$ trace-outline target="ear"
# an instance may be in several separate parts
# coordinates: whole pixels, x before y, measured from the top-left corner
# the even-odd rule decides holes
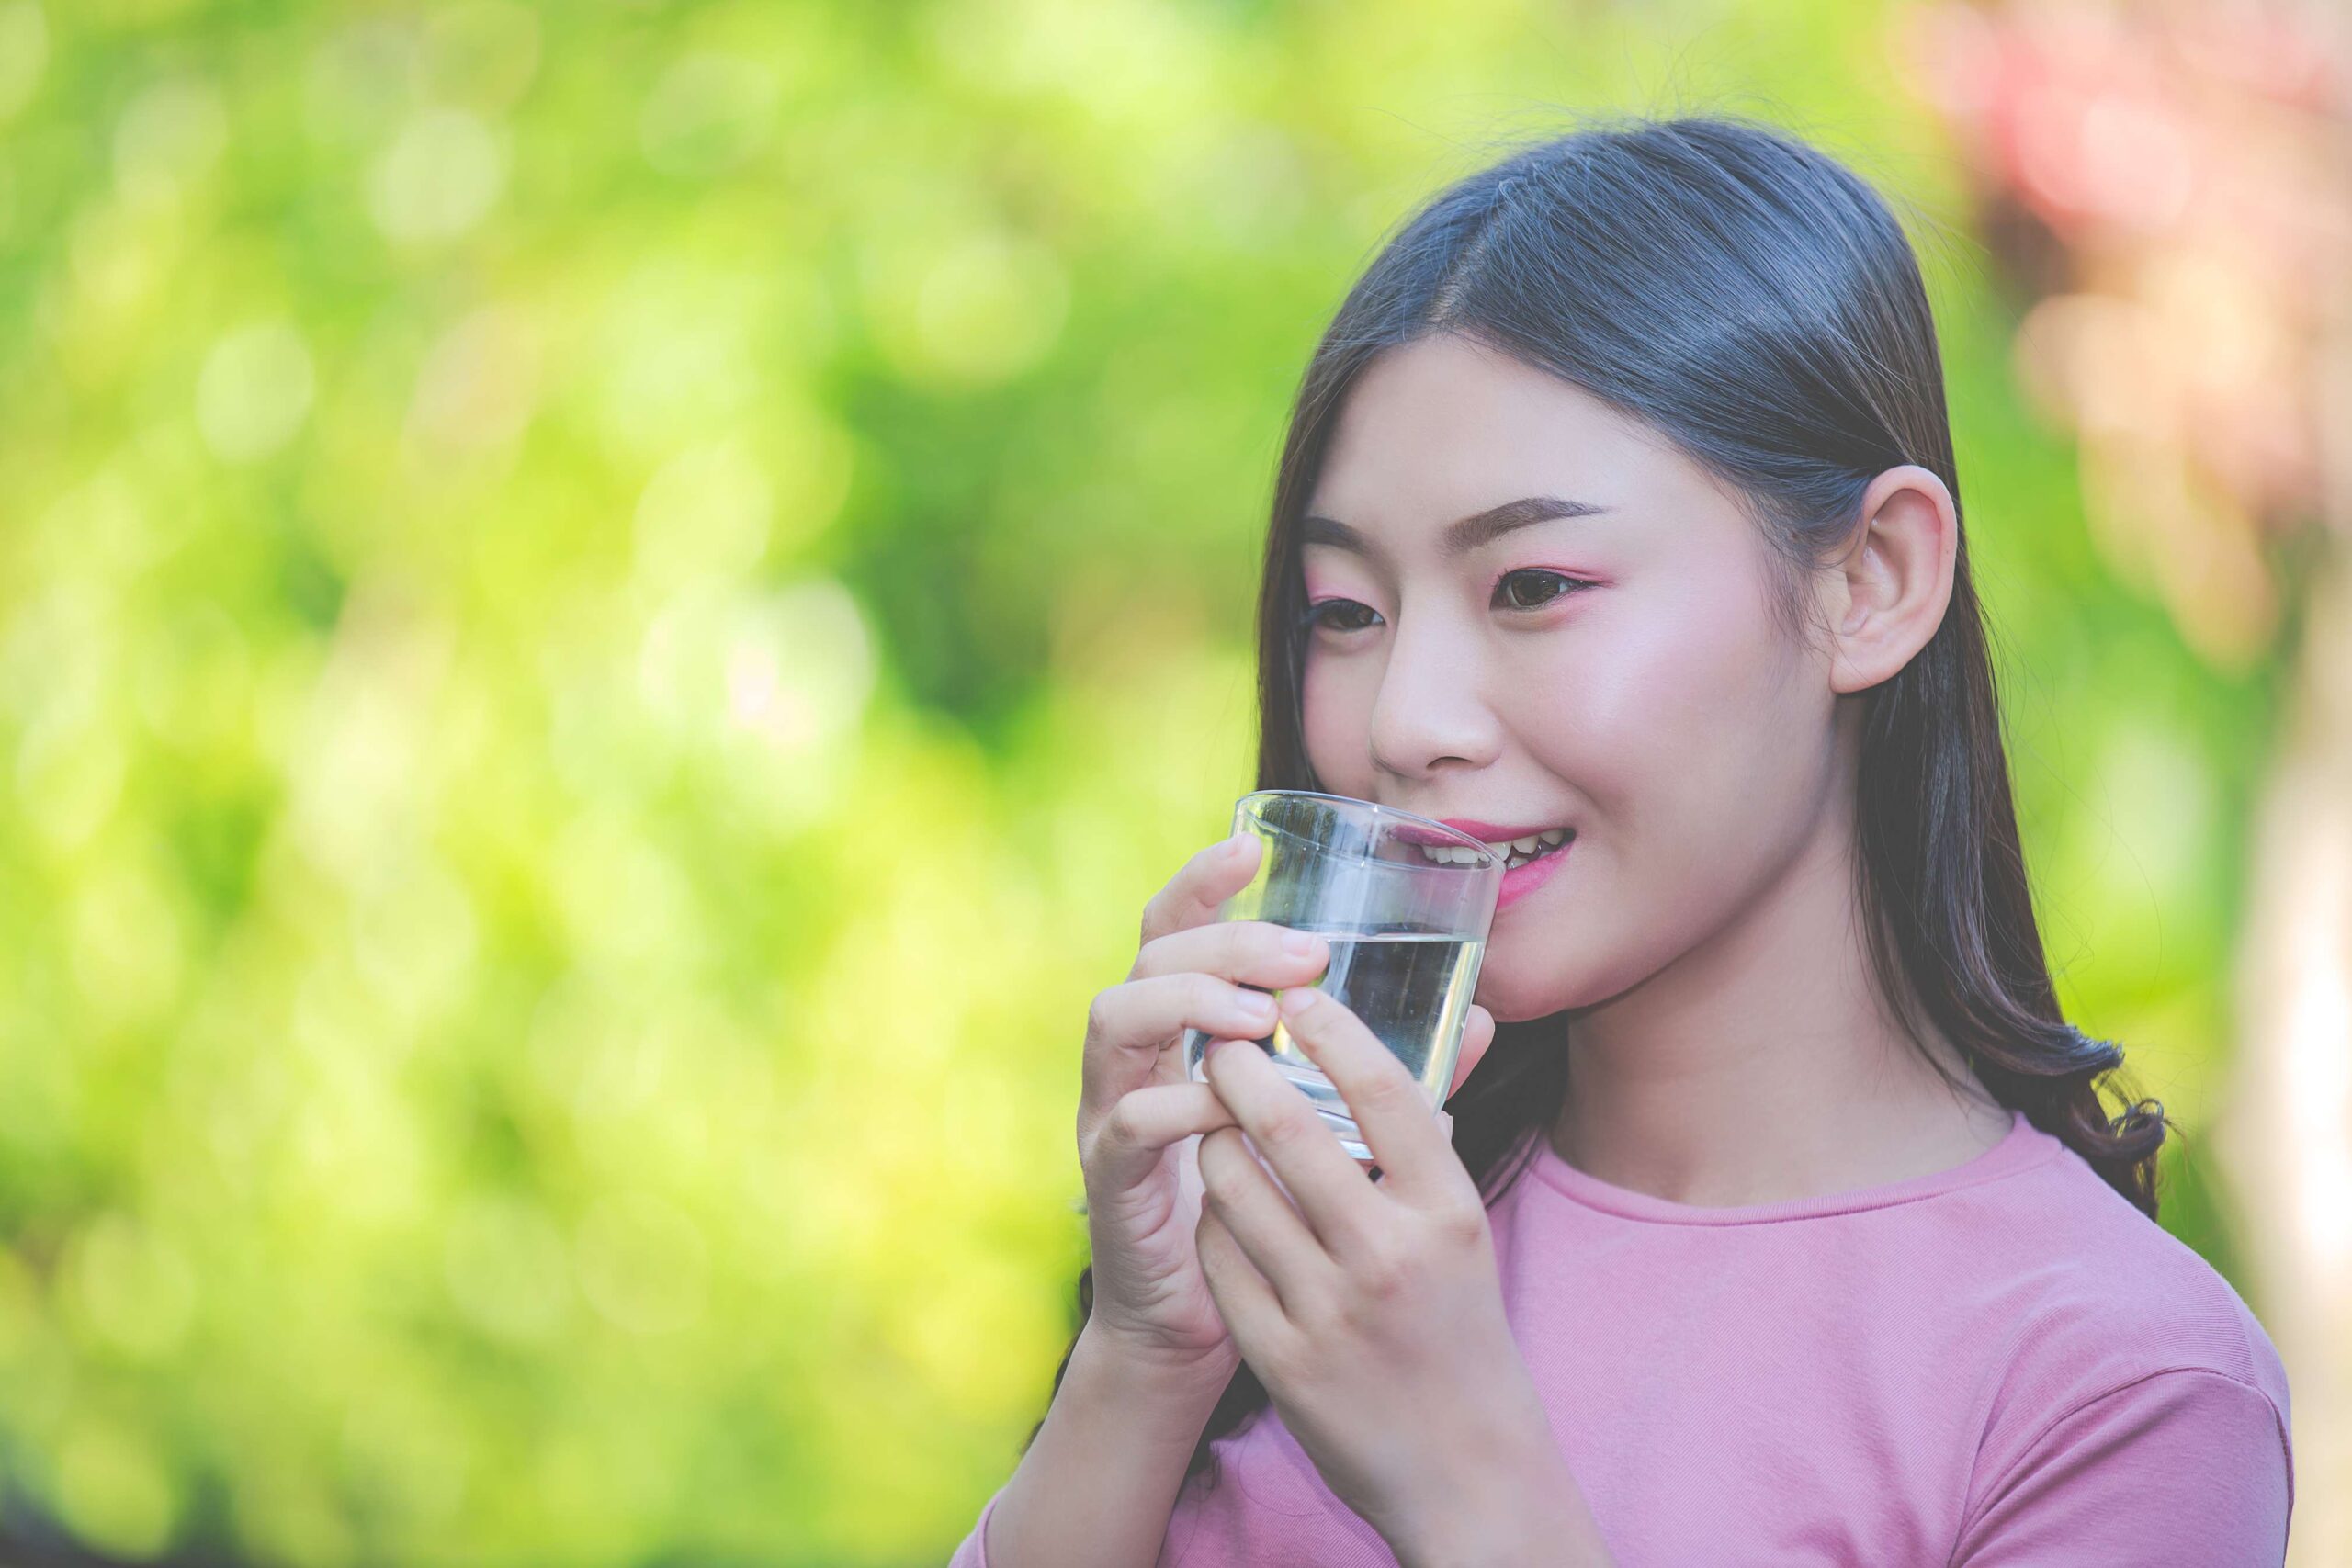
[[[1863,691],[1895,675],[1930,638],[1941,623],[1952,589],[1960,536],[1956,508],[1947,486],[1932,471],[1917,465],[1901,465],[1880,473],[1865,492],[1853,536],[1841,558],[1828,564],[1823,589],[1832,650],[1831,683],[1839,694]]]

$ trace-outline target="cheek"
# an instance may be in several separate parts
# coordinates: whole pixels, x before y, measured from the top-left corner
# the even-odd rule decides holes
[[[1770,827],[1813,776],[1815,752],[1800,738],[1828,719],[1806,709],[1773,627],[1736,593],[1699,592],[1679,581],[1673,602],[1581,626],[1552,640],[1516,685],[1524,702],[1514,727],[1542,765],[1567,783],[1589,816],[1548,901],[1498,925],[1477,996],[1500,1020],[1533,1019],[1618,993],[1663,965],[1717,919],[1760,874],[1780,834]]]
[[[1521,690],[1532,706],[1518,727],[1547,768],[1574,785],[1593,814],[1589,848],[1651,876],[1676,876],[1678,862],[1721,862],[1725,840],[1751,830],[1757,806],[1781,794],[1788,781],[1773,776],[1815,757],[1802,737],[1826,724],[1826,716],[1804,705],[1798,671],[1748,583],[1683,577],[1669,595],[1638,603],[1630,592],[1610,611],[1548,640]]]
[[[1303,737],[1308,759],[1326,789],[1367,798],[1371,785],[1368,729],[1371,708],[1375,694],[1356,690],[1363,682],[1356,668],[1366,661],[1335,661],[1307,653],[1302,678]]]
[[[1741,635],[1702,604],[1679,598],[1670,604],[1645,607],[1627,603],[1604,623],[1598,617],[1539,644],[1542,654],[1521,691],[1547,715],[1547,722],[1526,732],[1577,757],[1578,767],[1561,770],[1572,779],[1589,769],[1625,785],[1690,761],[1692,751],[1728,722],[1737,722],[1753,693],[1742,671],[1747,662]]]

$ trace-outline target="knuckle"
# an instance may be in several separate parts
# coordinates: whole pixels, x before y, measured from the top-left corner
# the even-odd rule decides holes
[[[1239,1123],[1228,1122],[1204,1135],[1196,1152],[1195,1162],[1204,1191],[1222,1186],[1230,1190],[1232,1163],[1251,1158]]]
[[[1138,926],[1138,948],[1148,947],[1170,929],[1173,923],[1169,915],[1168,893],[1164,890],[1148,900],[1141,912]]]
[[[1148,926],[1145,937],[1139,944],[1136,955],[1127,977],[1130,981],[1152,976],[1159,972],[1163,965],[1161,959],[1165,932],[1154,933]]]
[[[1114,1145],[1134,1136],[1133,1112],[1129,1105],[1130,1096],[1123,1096],[1109,1108],[1100,1120],[1095,1130],[1093,1143],[1098,1152],[1107,1145]]]
[[[1203,972],[1195,972],[1190,976],[1193,1004],[1203,1018],[1228,1012],[1236,998],[1236,986],[1221,977]]]
[[[1395,1301],[1408,1292],[1417,1271],[1416,1261],[1410,1250],[1390,1240],[1377,1239],[1366,1245],[1357,1272],[1361,1291],[1371,1300],[1384,1303]]]
[[[1358,1098],[1363,1102],[1365,1109],[1374,1113],[1399,1115],[1408,1110],[1428,1111],[1428,1100],[1417,1083],[1400,1073],[1378,1074],[1357,1091]]]
[[[1270,1113],[1261,1131],[1253,1131],[1251,1136],[1261,1145],[1283,1148],[1298,1148],[1325,1131],[1318,1116],[1303,1106],[1295,1106]]]
[[[1091,1041],[1100,1041],[1109,1037],[1114,1010],[1114,988],[1106,988],[1095,994],[1090,1002],[1087,1016],[1087,1037]]]
[[[1475,1245],[1486,1236],[1488,1222],[1483,1204],[1467,1199],[1460,1199],[1442,1204],[1435,1213],[1434,1221],[1442,1238],[1456,1247]]]

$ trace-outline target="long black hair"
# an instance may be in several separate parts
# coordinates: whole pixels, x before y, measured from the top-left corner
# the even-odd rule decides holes
[[[1300,701],[1306,603],[1297,529],[1345,396],[1374,355],[1437,331],[1461,334],[1544,370],[1662,434],[1736,494],[1770,545],[1782,627],[1799,632],[1805,578],[1850,538],[1869,483],[1888,468],[1914,463],[1935,473],[1960,502],[1938,338],[1916,252],[1886,201],[1849,167],[1787,133],[1734,116],[1598,123],[1539,141],[1446,187],[1408,218],[1351,290],[1306,367],[1278,471],[1258,608],[1261,733],[1257,787],[1321,789],[1305,751]],[[1962,527],[1950,603],[1937,632],[1898,673],[1870,690],[1859,765],[1856,889],[1877,981],[1917,1043],[1923,1017],[1956,1044],[1984,1089],[2070,1147],[2153,1221],[2164,1107],[2141,1098],[2111,1119],[2095,1084],[2121,1065],[2121,1049],[2069,1026],[2057,1001],[2029,893],[1987,643]],[[1491,1206],[1525,1168],[1570,1089],[1566,1018],[1498,1023],[1491,1048],[1450,1100],[1454,1146]],[[1265,1390],[1244,1362],[1223,1394],[1191,1456],[1188,1476],[1211,1466],[1210,1444],[1266,1404]],[[1081,1325],[1091,1306],[1091,1265],[1078,1280]]]

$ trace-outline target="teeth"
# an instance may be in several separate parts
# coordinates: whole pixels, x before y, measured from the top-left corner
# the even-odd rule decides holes
[[[1493,843],[1487,846],[1495,854],[1505,857],[1508,864],[1518,864],[1564,842],[1569,836],[1566,829],[1552,829],[1513,840]],[[1423,845],[1420,852],[1431,861],[1441,863],[1476,863],[1479,858],[1476,852],[1464,848]]]

